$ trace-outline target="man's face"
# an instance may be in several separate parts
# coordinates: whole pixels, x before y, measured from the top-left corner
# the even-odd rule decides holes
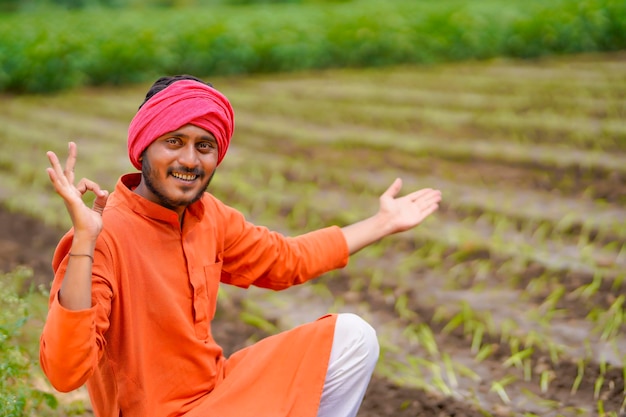
[[[198,200],[203,194],[210,182],[217,166],[218,154],[217,142],[214,136],[206,130],[193,125],[185,125],[177,130],[166,134],[158,138],[146,148],[142,156],[142,181],[135,191],[149,200],[175,211],[180,215],[188,205]]]

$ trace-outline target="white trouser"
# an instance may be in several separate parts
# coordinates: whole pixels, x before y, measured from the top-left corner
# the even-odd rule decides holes
[[[366,322],[357,315],[345,312],[337,317],[332,348],[328,368],[317,417],[355,417],[357,414],[379,356],[379,346],[375,330]]]

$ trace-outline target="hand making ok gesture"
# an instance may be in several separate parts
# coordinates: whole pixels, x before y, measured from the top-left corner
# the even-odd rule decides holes
[[[47,167],[47,172],[56,191],[63,199],[72,221],[75,234],[80,234],[94,241],[102,229],[102,212],[104,208],[109,194],[107,190],[102,190],[98,184],[86,178],[82,178],[76,185],[74,184],[75,178],[74,170],[77,158],[77,145],[73,142],[69,142],[69,154],[65,164],[65,168],[63,168],[56,154],[50,150],[46,153],[52,167]],[[92,208],[87,207],[81,197],[88,191],[93,192],[96,196],[94,203]]]

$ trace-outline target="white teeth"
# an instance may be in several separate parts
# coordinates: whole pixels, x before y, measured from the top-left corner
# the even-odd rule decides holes
[[[187,181],[191,181],[195,179],[196,177],[196,175],[188,174],[177,173],[175,172],[171,174],[176,178],[181,179]]]

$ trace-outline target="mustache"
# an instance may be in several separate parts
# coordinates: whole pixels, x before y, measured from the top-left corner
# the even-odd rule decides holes
[[[203,177],[205,174],[204,170],[197,168],[178,167],[174,167],[172,168],[168,168],[167,172],[169,176],[175,172],[176,172],[188,174],[195,175],[199,177]]]

